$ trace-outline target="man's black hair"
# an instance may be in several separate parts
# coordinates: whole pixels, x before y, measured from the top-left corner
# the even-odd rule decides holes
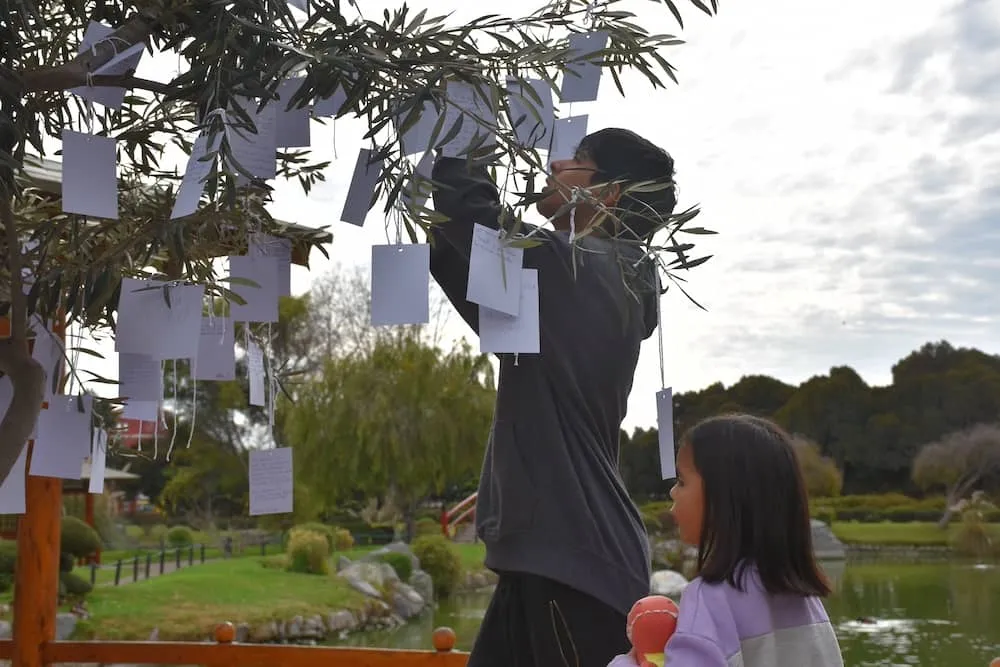
[[[617,128],[606,128],[588,135],[580,143],[576,153],[579,158],[590,158],[597,166],[598,171],[591,182],[620,182],[624,191],[630,184],[653,181],[667,186],[651,192],[624,193],[618,204],[616,214],[621,218],[624,228],[607,230],[617,235],[632,235],[641,240],[646,240],[672,213],[676,204],[676,188],[674,182],[674,161],[668,153],[648,140],[629,130]],[[614,221],[608,221],[605,226],[615,225]]]
[[[691,448],[694,465],[703,481],[704,509],[701,542],[698,555],[699,575],[707,582],[725,582],[744,591],[742,579],[746,567],[755,566],[767,593],[825,597],[831,590],[815,559],[805,483],[789,435],[772,422],[758,417],[737,414],[711,418],[697,424],[681,439],[682,447]]]

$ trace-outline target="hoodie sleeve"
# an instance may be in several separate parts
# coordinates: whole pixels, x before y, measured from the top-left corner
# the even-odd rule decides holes
[[[739,649],[738,636],[725,596],[718,587],[705,585],[699,578],[689,584],[684,591],[680,604],[676,631],[665,646],[665,667],[728,667],[729,663],[725,646],[735,646],[735,652]]]

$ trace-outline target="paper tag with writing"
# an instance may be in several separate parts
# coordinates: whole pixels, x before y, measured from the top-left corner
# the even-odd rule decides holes
[[[47,409],[41,411],[38,419],[37,436],[34,442],[30,466],[30,475],[77,480],[81,479],[83,463],[90,453],[93,396],[86,395],[81,397],[58,395],[49,400]]]
[[[299,78],[292,78],[282,82],[277,89],[278,100],[269,102],[277,107],[276,114],[276,147],[281,148],[310,147],[310,109],[308,104],[300,107],[296,105],[289,107],[292,98],[304,82]]]
[[[527,148],[547,148],[551,142],[555,120],[555,113],[551,87],[543,79],[528,79],[522,80],[512,77],[507,79],[507,86],[510,123],[521,146]]]
[[[417,119],[403,131],[400,139],[404,155],[422,154],[429,151],[434,134],[434,130],[440,116],[437,106],[432,101],[426,101],[400,114],[395,120],[397,131],[401,130],[404,124],[410,120],[412,115],[416,113]],[[442,127],[442,132],[446,131]]]
[[[237,294],[245,300],[246,304],[239,304],[235,300],[230,302],[230,315],[232,320],[238,322],[277,322],[279,317],[278,261],[273,257],[230,256],[230,277],[256,282],[256,286],[234,282],[230,286],[231,291]]]
[[[371,321],[374,326],[421,324],[429,322],[430,245],[425,244],[407,245],[381,245],[372,247],[371,288]]]
[[[330,96],[315,100],[312,111],[313,118],[333,117],[339,114],[347,100],[347,94],[342,85],[338,85],[334,91]]]
[[[165,282],[124,278],[121,284],[116,330],[115,349],[121,353],[147,355],[157,360],[193,358],[197,353],[204,294],[204,285],[168,285],[169,303],[164,293]]]
[[[519,313],[521,293],[521,271],[523,264],[523,249],[504,245],[497,230],[475,223],[470,258],[466,300],[485,307],[515,316]]]
[[[249,515],[280,514],[293,512],[293,461],[292,448],[281,447],[273,449],[251,449],[249,456],[249,493]]]
[[[229,381],[235,379],[235,345],[234,324],[230,319],[221,317],[203,317],[197,357],[193,364],[193,376],[195,380],[220,381]]]
[[[662,480],[676,479],[674,430],[673,407],[673,399],[672,388],[666,388],[656,393],[658,433],[658,440],[661,472]]]
[[[90,477],[88,485],[88,492],[92,494],[102,494],[104,490],[104,486],[106,467],[107,433],[104,429],[99,428],[94,430],[92,440],[90,460]]]
[[[222,137],[221,132],[215,134],[210,141],[207,129],[206,133],[200,134],[195,140],[171,213],[171,220],[193,214],[197,211],[204,188],[204,182],[211,172]]]
[[[163,374],[160,360],[156,360],[146,355],[119,353],[119,395],[131,401],[148,402],[158,402],[162,400]]]
[[[63,148],[62,177],[62,203],[64,212],[101,218],[118,219],[118,194],[116,168],[116,141],[112,138],[86,134],[64,129],[62,135]]]
[[[341,219],[342,221],[359,226],[363,226],[368,213],[373,205],[373,197],[383,166],[383,159],[370,164],[372,151],[368,149],[360,149],[351,184],[346,197]]]
[[[249,401],[250,405],[259,406],[266,406],[266,377],[264,365],[263,351],[257,343],[250,341],[248,351],[247,349],[249,385]]]
[[[444,112],[444,118],[437,146],[445,157],[466,157],[471,150],[476,150],[495,145],[496,112],[494,108],[490,89],[486,88],[479,90],[473,85],[464,82],[450,81],[445,89],[447,97]],[[457,125],[459,129],[456,135],[444,144],[439,143],[451,135]]]
[[[479,310],[479,324],[480,352],[485,353],[509,353],[536,354],[540,352],[540,336],[538,274],[536,269],[520,269],[520,312],[516,317],[481,306]]]
[[[552,144],[549,156],[549,161],[564,160],[572,159],[575,155],[579,144],[587,134],[588,115],[582,115],[556,120]]]
[[[236,101],[254,122],[256,133],[247,128],[235,114],[230,114],[228,136],[233,159],[255,179],[270,180],[276,178],[277,126],[277,104],[265,104],[258,112],[256,100],[240,98]]]
[[[0,515],[17,515],[24,514],[26,510],[26,464],[29,447],[26,443],[20,454],[0,488]]]
[[[112,48],[114,55],[109,61],[95,71],[94,75],[122,75],[135,70],[144,52],[145,44],[141,42],[124,49],[117,40],[109,40],[107,44]],[[106,107],[117,109],[122,106],[126,91],[123,87],[81,86],[71,89],[72,93],[84,99],[101,104]],[[78,53],[83,53],[106,39],[114,33],[114,29],[95,21],[90,22],[79,47]]]
[[[256,234],[251,238],[248,255],[252,257],[271,257],[276,261],[277,281],[277,288],[279,296],[290,296],[291,292],[290,285],[290,275],[292,255],[292,243],[290,239],[271,236],[264,234]]]
[[[561,102],[582,102],[593,101],[597,99],[602,72],[599,57],[591,55],[607,48],[609,36],[606,32],[597,31],[588,33],[576,33],[569,37],[569,61],[563,74],[560,96]]]

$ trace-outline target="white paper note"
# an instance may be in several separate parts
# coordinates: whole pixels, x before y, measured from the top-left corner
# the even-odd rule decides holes
[[[504,245],[497,230],[477,224],[474,226],[466,297],[468,301],[511,315],[519,314],[521,292],[521,271],[523,264],[523,249]]]
[[[429,322],[430,245],[426,244],[408,245],[381,245],[372,247],[371,288],[371,321],[374,326],[421,324]]]
[[[290,239],[271,236],[264,234],[254,234],[250,241],[248,254],[252,257],[270,257],[276,259],[277,287],[279,296],[290,296],[291,292],[290,285],[290,274],[292,254],[292,243]]]
[[[288,0],[288,4],[308,14],[308,0]]]
[[[356,164],[351,184],[346,197],[341,220],[358,226],[363,226],[368,213],[373,204],[372,200],[383,165],[382,159],[369,165],[373,151],[361,148]]]
[[[206,155],[217,153],[223,134],[218,132],[209,140],[208,129],[203,134],[199,135],[194,142],[187,164],[186,170],[177,193],[170,219],[174,219],[194,214],[197,211],[204,188],[204,181],[208,177],[215,162],[215,157],[205,159]]]
[[[117,40],[109,40],[104,44],[111,47],[114,54],[110,60],[94,72],[95,75],[122,75],[135,70],[143,54],[145,44],[141,42],[126,48]],[[72,93],[84,99],[101,104],[106,107],[117,109],[122,106],[126,92],[123,87],[82,86],[70,89]],[[98,22],[90,21],[77,52],[81,54],[106,38],[113,34],[114,29]]]
[[[292,98],[302,85],[302,79],[294,78],[283,81],[276,90],[279,99],[269,103],[277,107],[276,112],[276,147],[281,148],[310,147],[310,109],[308,104],[301,107],[293,106],[289,109],[289,104]]]
[[[112,138],[80,133],[64,129],[62,135],[63,148],[62,177],[62,200],[64,212],[101,218],[118,219],[118,195],[116,169],[116,141]]]
[[[157,422],[160,417],[160,403],[149,401],[128,401],[123,407],[122,416],[126,419],[137,420],[145,422]]]
[[[168,307],[163,288],[165,282],[124,278],[121,285],[115,344],[115,350],[121,353],[146,355],[158,360],[173,359],[189,359],[195,357],[199,340],[204,292],[204,285],[172,285],[168,287],[170,303]]]
[[[599,57],[591,60],[587,57],[606,48],[609,37],[607,32],[596,31],[589,33],[577,33],[570,36],[569,41],[570,54],[567,58],[572,61],[567,63],[566,70],[563,74],[560,96],[561,102],[582,102],[593,101],[597,99],[602,72]]]
[[[676,478],[673,406],[672,388],[666,388],[656,393],[659,454],[662,479],[666,480]]]
[[[418,119],[402,133],[401,140],[404,155],[422,154],[430,150],[435,127],[440,116],[437,106],[430,100],[416,106]],[[414,111],[413,107],[395,118],[395,125],[398,131]],[[443,127],[442,134],[447,130]]]
[[[334,91],[329,97],[318,99],[315,102],[312,111],[313,118],[332,117],[338,115],[347,100],[347,94],[342,85],[338,85]]]
[[[48,408],[42,410],[38,418],[37,437],[34,443],[30,467],[30,475],[79,480],[81,476],[83,461],[90,455],[92,399],[90,395],[82,397],[83,411],[79,411],[80,399],[76,396],[56,395],[49,400]]]
[[[163,375],[161,361],[146,355],[119,353],[119,395],[131,401],[146,402],[159,402],[162,398]]]
[[[540,352],[540,334],[538,276],[536,269],[521,269],[520,289],[520,312],[516,317],[481,306],[479,310],[479,327],[480,347],[481,353],[507,353],[536,354]]]
[[[42,322],[41,318],[32,317],[32,325],[35,335],[32,351],[32,358],[42,366],[46,374],[46,378],[43,397],[45,401],[57,391],[64,367],[64,353],[61,343],[46,325]]]
[[[287,447],[266,450],[254,449],[250,451],[249,466],[249,485],[250,489],[249,514],[255,515],[289,513],[293,511],[293,464],[292,449]]]
[[[522,81],[512,77],[507,80],[508,101],[511,125],[521,147],[545,149],[551,144],[555,120],[555,113],[551,87],[543,79],[526,79]]]
[[[401,204],[416,209],[422,208],[432,193],[432,174],[434,162],[434,153],[429,151],[423,155],[411,174],[409,181],[401,190],[399,195]]]
[[[235,380],[235,346],[234,323],[230,319],[221,317],[203,317],[197,357],[193,367],[193,376],[195,380],[221,381]]]
[[[273,257],[230,256],[230,277],[254,281],[259,286],[232,283],[229,288],[245,300],[246,304],[240,304],[235,301],[230,301],[230,315],[232,320],[238,322],[278,322],[279,312],[278,260]]]
[[[102,494],[104,490],[104,486],[106,467],[107,433],[104,429],[99,428],[94,430],[93,435],[90,459],[91,463],[91,473],[88,488],[88,492],[92,494]]]
[[[491,106],[490,91],[486,89],[480,92],[472,85],[464,82],[450,81],[446,89],[447,100],[444,111],[445,118],[443,122],[437,146],[445,157],[466,157],[475,143],[476,151],[495,144],[496,111]],[[451,134],[460,118],[462,122],[460,128],[456,135],[445,144],[439,143]],[[480,144],[479,138],[485,138]]]
[[[0,488],[0,515],[15,515],[24,514],[26,510],[26,487],[25,470],[29,445],[25,444],[18,458]]]
[[[549,156],[549,161],[573,159],[579,145],[587,134],[588,115],[582,115],[556,120],[551,150]]]
[[[247,353],[248,360],[249,392],[249,401],[250,405],[259,406],[266,406],[266,390],[265,392],[266,378],[264,363],[263,352],[260,346],[251,341]]]
[[[257,179],[270,180],[276,177],[277,127],[277,104],[266,104],[257,112],[257,100],[242,98],[237,101],[254,122],[256,133],[244,126],[234,114],[230,114],[230,126],[228,134],[232,155],[236,162],[247,172]]]

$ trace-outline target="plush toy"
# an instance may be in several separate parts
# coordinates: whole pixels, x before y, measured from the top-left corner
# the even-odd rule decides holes
[[[652,595],[640,599],[632,608],[627,617],[627,636],[633,647],[632,654],[639,667],[663,667],[665,660],[664,647],[676,629],[678,612],[678,607],[672,600],[664,596]]]

